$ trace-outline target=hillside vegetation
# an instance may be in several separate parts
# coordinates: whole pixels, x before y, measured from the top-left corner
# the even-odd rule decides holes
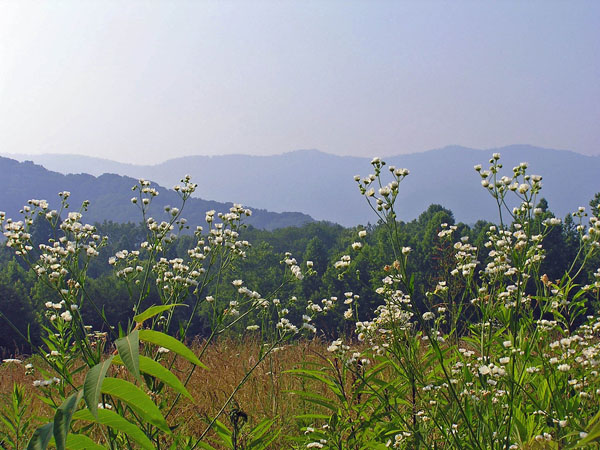
[[[554,215],[541,195],[542,177],[531,173],[526,162],[506,170],[495,153],[486,168],[477,164],[475,174],[499,214],[496,222],[456,223],[452,211],[434,203],[414,220],[402,222],[397,203],[410,172],[374,158],[368,176],[354,178],[359,192],[373,212],[376,225],[350,228],[319,222],[269,231],[243,226],[252,212],[238,204],[223,212],[208,211],[198,224],[184,218],[196,186],[187,176],[174,191],[178,200],[154,216],[154,206],[163,193],[143,179],[134,186],[131,201],[143,218],[142,224],[86,223],[86,203],[79,211],[70,193],[61,192],[59,209],[51,209],[46,201],[31,199],[18,220],[1,215],[6,241],[1,250],[0,311],[14,333],[4,335],[1,344],[9,351],[17,347],[36,356],[26,361],[6,358],[13,380],[29,380],[45,404],[45,420],[29,423],[31,391],[17,384],[7,396],[1,431],[4,445],[34,448],[154,448],[209,449],[314,448],[336,449],[439,448],[480,449],[586,448],[600,442],[598,305],[600,298],[600,192],[562,220]],[[199,391],[194,386],[214,376],[231,380],[209,384],[215,392]],[[214,353],[225,344],[233,352],[215,364]],[[209,403],[195,421],[189,407]],[[248,392],[248,386],[263,382],[271,387]]]

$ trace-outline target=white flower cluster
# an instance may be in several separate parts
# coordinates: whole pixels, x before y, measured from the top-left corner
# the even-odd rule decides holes
[[[50,301],[45,303],[45,308],[49,309],[48,316],[51,321],[56,321],[59,317],[65,322],[71,322],[73,318],[71,311],[77,311],[78,307],[76,304],[71,304],[70,308],[66,309],[59,314],[57,313],[64,308],[66,308],[66,303],[63,299],[60,303],[54,303]]]
[[[542,177],[538,175],[530,175],[525,172],[529,165],[524,162],[513,168],[513,173],[512,177],[504,176],[499,177],[499,170],[503,167],[499,162],[500,154],[496,152],[489,161],[491,165],[488,170],[482,170],[482,166],[479,164],[473,167],[479,174],[482,179],[480,184],[486,189],[495,197],[503,198],[507,191],[511,191],[516,193],[525,201],[540,192],[542,185],[541,181]]]
[[[390,283],[391,277],[384,278],[384,286],[377,290],[384,298],[385,303],[377,307],[375,311],[374,318],[370,321],[362,321],[356,322],[356,333],[359,341],[367,341],[373,345],[383,344],[384,348],[393,330],[405,330],[412,327],[411,320],[414,314],[410,311],[411,303],[411,298],[400,290],[394,288]]]
[[[37,380],[33,381],[33,386],[36,387],[46,387],[50,386],[54,384],[60,384],[61,380],[57,377],[53,377],[53,378],[42,380]]]
[[[80,223],[82,214],[78,212],[69,212],[66,218],[59,226],[64,235],[57,240],[51,241],[51,245],[45,244],[39,244],[40,255],[37,263],[31,262],[38,276],[45,276],[53,283],[58,286],[62,285],[68,277],[69,272],[68,268],[80,261],[81,253],[87,259],[98,256],[100,247],[105,244],[105,239],[96,234],[96,228],[92,225]],[[44,200],[29,200],[28,205],[23,208],[24,220],[19,222],[8,218],[4,226],[4,235],[7,239],[6,245],[14,249],[16,254],[26,258],[33,249],[29,228],[33,223],[33,218],[36,214],[43,216],[50,221],[51,227],[56,225],[54,219],[59,214],[54,210],[48,212],[48,203]],[[69,195],[68,191],[58,194],[65,200]],[[5,217],[4,213],[0,213],[0,223],[4,223]],[[83,203],[82,209],[87,208],[88,202]]]
[[[493,259],[487,265],[483,272],[490,278],[494,278],[500,276],[510,277],[520,273],[524,278],[528,278],[528,270],[532,267],[539,265],[544,257],[544,253],[541,243],[543,235],[534,235],[530,237],[522,230],[520,224],[514,224],[515,231],[501,230],[494,226],[491,226],[488,232],[488,241],[484,244],[486,248],[490,248],[489,256]],[[518,255],[519,259],[519,267],[513,267],[512,260],[514,255]]]
[[[137,204],[139,199],[142,205],[141,207],[143,211],[151,202],[153,198],[159,195],[159,194],[156,188],[151,187],[151,182],[147,180],[143,179],[139,179],[138,184],[132,187],[132,191],[139,191],[139,197],[134,197],[130,200],[133,204]]]
[[[358,184],[361,195],[365,196],[369,202],[374,199],[377,211],[386,213],[392,209],[396,196],[398,195],[400,182],[410,173],[408,169],[389,166],[389,170],[393,177],[392,181],[384,185],[381,182],[381,172],[386,163],[376,156],[371,162],[375,172],[374,173],[362,178],[358,174],[353,178]],[[377,190],[373,185],[376,180],[379,187]]]
[[[192,194],[197,188],[197,184],[191,183],[191,176],[187,173],[181,181],[182,185],[174,185],[173,190],[183,195],[188,196]]]
[[[283,262],[290,270],[293,276],[298,280],[303,280],[304,276],[300,267],[297,263],[296,259],[292,257],[291,253],[286,251],[285,256],[285,260],[284,258]]]
[[[175,258],[168,260],[165,258],[160,258],[153,267],[152,269],[156,276],[156,283],[158,288],[166,292],[173,293],[182,288],[195,287],[199,285],[199,280],[205,272],[204,267],[193,267],[188,264],[181,258]]]
[[[343,255],[339,260],[334,263],[334,268],[339,269],[343,269],[348,268],[351,262],[351,257],[348,255]]]
[[[455,276],[460,274],[464,277],[469,277],[473,274],[479,262],[477,259],[478,248],[468,243],[468,237],[464,236],[459,242],[454,243],[455,256],[457,265],[450,273]]]

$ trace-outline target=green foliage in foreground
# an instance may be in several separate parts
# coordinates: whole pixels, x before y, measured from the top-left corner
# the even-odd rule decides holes
[[[227,427],[221,418],[240,388],[271,351],[295,336],[320,332],[336,336],[320,362],[289,371],[288,375],[311,381],[322,389],[292,392],[315,410],[297,417],[298,432],[288,439],[293,448],[360,449],[411,448],[504,449],[597,447],[600,440],[600,380],[598,376],[600,318],[594,314],[600,292],[600,219],[580,208],[563,223],[551,214],[545,201],[539,198],[542,177],[528,174],[526,163],[515,167],[510,176],[502,176],[498,154],[493,155],[488,171],[476,166],[483,185],[498,206],[499,224],[455,225],[451,212],[433,204],[416,222],[399,223],[394,203],[408,170],[390,167],[376,157],[372,162],[374,174],[356,179],[360,191],[378,218],[378,226],[348,230],[325,224],[311,224],[300,230],[286,229],[267,235],[244,229],[240,221],[251,212],[235,204],[229,214],[206,213],[207,231],[198,226],[191,237],[176,237],[188,227],[180,212],[195,187],[187,177],[177,189],[182,205],[165,209],[169,219],[160,222],[148,216],[149,206],[158,193],[144,180],[134,188],[144,227],[124,226],[119,235],[122,247],[106,253],[111,241],[98,228],[81,222],[86,203],[79,212],[68,212],[69,193],[61,193],[62,211],[51,211],[44,200],[32,200],[24,210],[24,221],[4,219],[8,248],[14,250],[23,266],[11,261],[6,276],[28,283],[0,283],[10,304],[30,286],[30,313],[39,312],[39,337],[21,332],[24,318],[3,309],[2,315],[47,364],[46,379],[36,381],[45,402],[55,410],[52,420],[35,430],[28,443],[29,449],[138,448],[267,449],[279,435],[275,418],[265,418],[248,431],[246,414],[234,407]],[[184,423],[173,423],[172,412],[192,397],[186,385],[195,370],[206,370],[201,361],[209,342],[219,335],[253,332],[260,336],[257,359],[200,435],[189,435]],[[12,410],[2,416],[6,434],[18,442],[30,425],[24,420],[22,392],[15,386]],[[198,356],[185,345],[186,338],[200,332],[209,338]],[[509,210],[507,196],[516,195],[521,205]],[[185,373],[174,372],[175,360],[186,361]],[[100,302],[102,292],[109,292],[118,302]],[[277,258],[287,245],[300,255],[300,262],[288,252]],[[96,262],[107,256],[112,274]],[[251,236],[258,242],[255,254],[247,241]],[[597,197],[591,209],[597,214]]]

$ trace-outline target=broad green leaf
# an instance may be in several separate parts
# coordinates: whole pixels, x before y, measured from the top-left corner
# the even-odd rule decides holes
[[[54,424],[50,422],[38,428],[34,433],[27,446],[27,450],[46,450],[49,442],[52,437]]]
[[[152,330],[139,330],[139,337],[140,340],[164,347],[183,357],[194,364],[203,368],[206,369],[208,368],[203,364],[200,361],[191,350],[178,340],[166,334]]]
[[[194,400],[183,384],[174,374],[159,363],[150,358],[141,355],[139,358],[140,368],[141,372],[152,376],[158,379],[175,390],[193,401]],[[113,360],[113,364],[123,365],[124,364],[117,354]]]
[[[133,320],[137,323],[141,323],[148,319],[153,317],[163,312],[173,308],[177,306],[189,306],[185,304],[171,304],[169,305],[159,305],[151,306],[141,313],[135,316],[134,316]]]
[[[120,357],[126,367],[133,376],[140,382],[139,355],[139,330],[134,330],[128,335],[115,341],[115,343]]]
[[[148,437],[135,425],[111,410],[103,409],[99,409],[96,418],[87,410],[81,410],[75,413],[73,417],[75,419],[98,423],[110,427],[115,430],[122,432],[135,441],[143,448],[149,450],[154,450],[154,446]]]
[[[83,396],[88,408],[93,415],[97,416],[98,405],[101,392],[101,387],[105,378],[108,369],[114,356],[113,356],[91,368],[85,378],[84,385]]]
[[[96,443],[88,437],[82,434],[69,434],[67,438],[66,447],[69,450],[106,450],[106,447],[100,445]]]
[[[154,425],[167,433],[172,433],[160,411],[148,395],[133,384],[125,380],[107,377],[103,381],[101,392],[120,399],[125,402],[134,410],[146,421]]]
[[[170,371],[159,363],[150,358],[144,356],[140,356],[140,370],[145,373],[153,376],[191,400],[193,400],[193,398],[179,379]]]
[[[65,445],[71,422],[72,416],[78,405],[83,395],[83,390],[74,393],[67,398],[57,410],[54,417],[54,421],[53,432],[55,443],[57,450],[65,450]]]

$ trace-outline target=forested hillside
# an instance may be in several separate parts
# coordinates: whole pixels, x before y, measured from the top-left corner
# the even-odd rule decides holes
[[[268,231],[249,226],[241,232],[240,238],[248,241],[251,245],[246,252],[246,257],[230,267],[227,277],[240,279],[260,293],[276,290],[286,266],[281,263],[288,251],[304,269],[309,264],[314,271],[299,283],[282,287],[277,294],[283,298],[296,298],[296,302],[288,306],[291,318],[300,319],[309,302],[323,306],[332,300],[340,303],[325,315],[316,319],[317,328],[331,337],[343,334],[347,325],[343,318],[343,296],[346,291],[360,296],[358,311],[361,319],[368,320],[382,300],[374,289],[386,275],[385,264],[389,263],[389,237],[382,225],[348,228],[325,222],[312,222],[299,227],[286,227]],[[483,245],[490,222],[479,221],[472,226],[455,222],[452,211],[434,203],[411,222],[399,222],[398,231],[405,246],[411,248],[410,269],[415,275],[415,303],[422,304],[425,300],[425,293],[435,287],[443,273],[447,275],[454,263],[455,249],[444,244],[438,233],[455,225],[457,232],[479,248],[478,260],[484,260],[489,252]],[[92,260],[88,272],[90,278],[87,293],[113,326],[126,326],[132,317],[130,297],[125,283],[116,274],[108,259],[123,250],[135,250],[147,237],[147,228],[140,224],[106,221],[96,224],[98,235],[107,236],[107,245],[101,249],[99,257]],[[13,251],[3,245],[0,249],[0,309],[25,335],[29,325],[32,336],[37,337],[46,302],[58,300],[36,277]],[[540,271],[553,279],[561,276],[578,251],[578,235],[571,217],[567,216],[562,225],[553,229],[545,238],[543,243],[547,255]],[[194,245],[194,236],[182,235],[163,251],[166,259],[185,258]],[[211,316],[206,303],[198,310],[190,330],[192,334],[203,336],[209,332]],[[53,233],[41,218],[33,224],[31,234],[37,244],[46,243]],[[6,349],[23,348],[24,343],[13,333],[4,333],[0,339],[0,345]],[[106,328],[98,312],[90,308],[81,312],[97,331]],[[242,331],[257,319],[250,314],[229,331],[234,335]],[[351,256],[351,261],[342,278],[334,265],[345,255]],[[228,285],[229,292],[221,291],[222,310],[236,295],[236,288]],[[536,218],[540,222],[554,216],[542,198],[538,206],[544,211]],[[160,303],[154,284],[146,301],[148,305]],[[585,285],[592,273],[581,273],[576,281]],[[364,240],[357,237],[361,230],[367,231]],[[461,285],[451,287],[460,292]]]
[[[64,173],[90,173],[98,176],[106,172],[152,180],[164,186],[170,186],[178,182],[180,176],[188,172],[199,185],[197,195],[217,201],[235,201],[273,211],[301,211],[318,220],[328,220],[348,227],[372,221],[371,212],[357,193],[352,177],[368,164],[369,158],[333,155],[317,150],[298,150],[271,156],[234,155],[204,156],[199,155],[171,159],[156,165],[123,164],[102,159],[75,155],[14,155],[20,160],[31,159],[49,169]],[[480,219],[495,220],[497,212],[485,192],[474,188],[478,178],[472,167],[493,152],[500,152],[503,156],[503,163],[508,169],[526,160],[543,177],[544,195],[557,215],[563,217],[576,205],[584,205],[600,188],[596,180],[600,169],[600,157],[579,154],[572,151],[544,148],[527,145],[511,145],[505,147],[485,150],[456,146],[452,146],[416,153],[404,148],[398,149],[398,154],[385,158],[389,164],[410,169],[412,175],[406,179],[398,198],[398,208],[405,220],[416,219],[426,205],[438,203],[452,210],[457,220],[472,224]]]
[[[31,162],[20,163],[14,160],[0,157],[0,210],[5,211],[10,217],[16,216],[18,212],[29,199],[46,199],[54,209],[61,203],[57,193],[68,190],[72,195],[69,201],[74,207],[80,205],[87,199],[90,203],[85,216],[90,223],[108,220],[121,223],[130,222],[138,222],[141,218],[138,208],[131,204],[131,188],[138,181],[130,177],[113,174],[104,174],[97,177],[86,174],[74,174],[66,175],[48,170]],[[296,226],[312,221],[311,217],[305,214],[294,212],[275,213],[260,209],[253,209],[253,215],[246,220],[256,228],[272,229],[289,226]],[[191,223],[201,223],[207,210],[226,213],[233,204],[206,200],[198,198],[190,198],[185,215]],[[149,213],[153,215],[160,214],[167,205],[176,206],[179,200],[176,192],[153,183],[152,185],[160,194],[152,204]],[[178,176],[185,177],[185,172]]]

